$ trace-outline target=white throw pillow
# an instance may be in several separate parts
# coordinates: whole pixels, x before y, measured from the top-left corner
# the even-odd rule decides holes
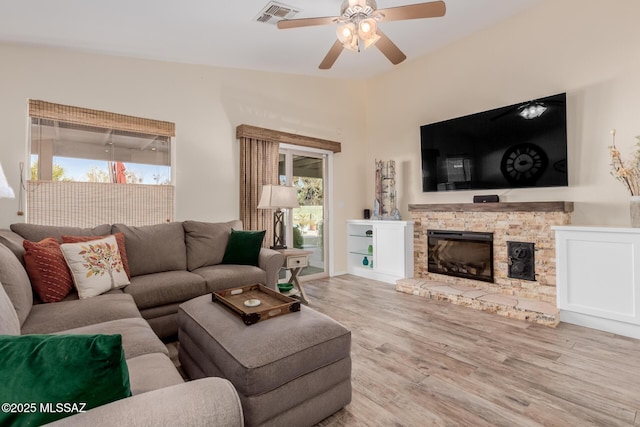
[[[114,289],[120,288],[130,283],[124,269],[115,237],[113,235],[88,242],[60,244],[60,247],[71,272],[80,299],[96,296]]]

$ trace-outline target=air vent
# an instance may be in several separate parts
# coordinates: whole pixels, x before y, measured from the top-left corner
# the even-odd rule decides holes
[[[264,7],[260,13],[256,16],[255,20],[258,22],[266,23],[274,25],[279,21],[286,19],[291,19],[301,11],[294,8],[294,7],[273,1],[271,1]]]

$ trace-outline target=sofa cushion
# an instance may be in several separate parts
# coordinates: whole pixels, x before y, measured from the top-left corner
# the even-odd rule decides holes
[[[132,296],[139,309],[144,309],[173,303],[186,301],[192,298],[205,294],[207,291],[205,280],[200,276],[186,271],[169,271],[165,272],[132,277],[131,284],[124,289],[124,292]]]
[[[65,243],[60,246],[71,273],[80,299],[90,298],[115,289],[122,288],[130,283],[124,270],[115,236],[111,235],[101,239],[78,243]]]
[[[183,222],[183,226],[185,233],[185,238],[187,253],[187,267],[190,272],[203,266],[216,265],[222,262],[229,238],[232,229],[238,230],[242,230],[242,222],[238,220],[227,222],[215,223],[192,221],[187,221]]]
[[[28,318],[22,326],[22,334],[46,334],[108,321],[125,318],[142,318],[131,296],[122,293],[112,293],[82,300],[72,300],[49,304],[40,304],[34,305]]]
[[[122,343],[126,359],[133,358],[145,354],[160,353],[168,355],[168,351],[166,347],[162,342],[155,334],[147,322],[141,318],[127,318],[123,319],[118,319],[66,330],[55,333],[57,335],[79,334],[83,335],[104,334],[108,335],[115,334],[120,334],[122,337]]]
[[[23,256],[25,251],[23,245],[24,238],[18,234],[8,229],[0,229],[0,244],[4,245],[12,251],[21,262],[23,262]]]
[[[3,357],[3,362],[0,366],[0,401],[12,403],[34,404],[36,410],[20,411],[0,411],[0,425],[39,425],[69,416],[80,411],[71,407],[67,410],[57,408],[56,404],[87,404],[80,408],[85,411],[124,398],[131,396],[128,371],[123,351],[121,337],[117,335],[100,335],[94,336],[78,335],[62,336],[40,335],[28,335],[24,336],[0,337],[0,353]],[[54,405],[51,411],[40,411],[40,403]]]
[[[125,237],[123,233],[115,233],[114,236],[115,236],[119,251],[124,270],[128,278],[131,277],[127,254],[126,251]],[[108,236],[70,236],[64,235],[61,237],[63,243],[75,243],[86,242],[97,239],[103,238]]]
[[[127,359],[127,363],[129,374],[132,395],[136,395],[150,391],[178,384],[185,382],[168,356],[160,353],[151,353]]]
[[[33,242],[25,239],[23,243],[25,249],[24,260],[25,267],[31,282],[31,286],[42,302],[51,303],[63,300],[73,288],[73,280],[58,241],[54,238],[50,237],[37,242]]]
[[[33,296],[30,283],[29,278],[23,266],[16,256],[5,245],[0,245],[0,282],[3,286],[6,293],[13,304],[21,325],[23,326],[33,306]]]
[[[20,323],[17,314],[11,301],[5,291],[1,283],[0,284],[0,335],[20,335]]]
[[[222,264],[218,265],[203,267],[192,272],[203,277],[206,281],[207,292],[212,292],[225,289],[259,283],[266,284],[266,271],[254,266],[244,265],[231,265]]]
[[[232,230],[229,239],[222,262],[222,264],[230,264],[249,265],[258,266],[258,258],[262,245],[266,231],[252,231]]]
[[[99,225],[92,228],[70,227],[62,227],[20,223],[10,224],[10,229],[24,238],[33,241],[40,241],[48,237],[53,237],[60,241],[63,234],[64,235],[83,235],[98,236],[110,234],[111,226],[108,224]]]
[[[115,224],[112,229],[112,233],[123,232],[125,236],[126,251],[128,256],[131,277],[147,274],[176,270],[187,270],[187,259],[183,223],[174,222],[174,223],[161,224],[137,227],[128,226],[123,224]]]

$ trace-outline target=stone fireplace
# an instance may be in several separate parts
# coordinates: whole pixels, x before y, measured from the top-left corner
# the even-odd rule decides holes
[[[556,306],[556,281],[555,236],[551,226],[570,224],[573,202],[523,202],[519,203],[486,203],[410,205],[409,209],[414,221],[414,278],[398,282],[397,290],[414,294],[448,301],[509,316],[554,326],[559,322]],[[479,233],[492,235],[492,278],[476,279],[464,274],[446,275],[429,266],[435,264],[429,253],[431,231],[474,234]],[[471,259],[472,267],[487,270],[476,261],[481,258],[479,246]],[[455,258],[458,254],[453,250],[446,256]]]

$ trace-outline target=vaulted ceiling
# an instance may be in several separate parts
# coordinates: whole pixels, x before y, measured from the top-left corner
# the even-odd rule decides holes
[[[98,1],[76,0],[0,0],[0,41],[73,49],[88,52],[188,63],[339,78],[364,79],[392,70],[394,66],[376,49],[372,48],[359,53],[344,51],[330,70],[319,70],[318,65],[336,39],[336,25],[279,30],[273,24],[256,21],[269,0],[239,0],[233,1],[211,0],[120,0]],[[380,28],[407,56],[405,63],[497,23],[525,10],[541,0],[445,0],[447,11],[445,17],[380,23]],[[300,11],[295,17],[338,16],[342,0],[279,0],[284,4]],[[421,0],[377,0],[380,9],[417,3]]]

